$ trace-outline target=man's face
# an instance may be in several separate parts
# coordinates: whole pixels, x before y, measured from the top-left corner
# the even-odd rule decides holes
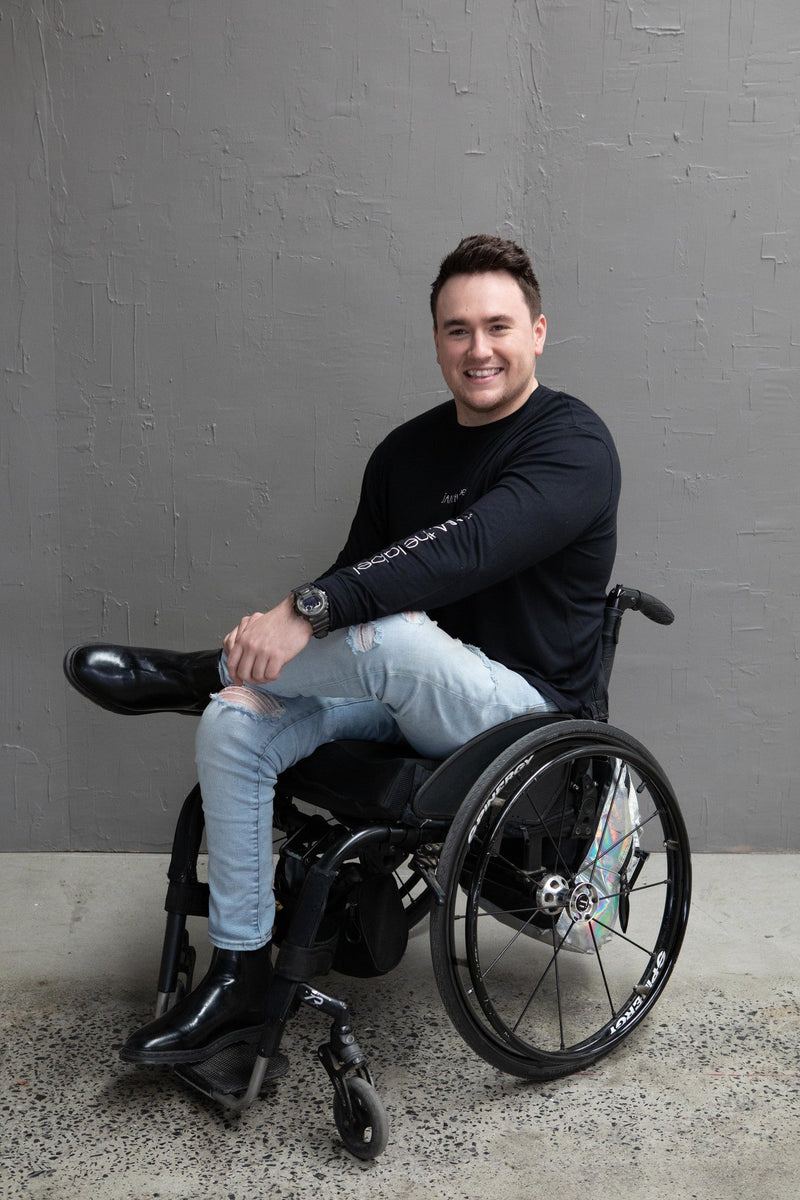
[[[516,280],[504,270],[479,274],[453,276],[444,285],[438,297],[434,335],[438,363],[455,400],[458,420],[461,425],[482,425],[505,417],[522,406],[536,386],[536,360],[543,350],[547,324],[543,314],[534,322],[524,296]]]

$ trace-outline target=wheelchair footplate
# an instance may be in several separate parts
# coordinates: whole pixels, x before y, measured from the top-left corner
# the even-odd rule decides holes
[[[289,1060],[283,1053],[277,1052],[268,1059],[261,1059],[255,1054],[253,1044],[239,1042],[224,1048],[211,1058],[203,1062],[179,1065],[174,1068],[175,1074],[194,1088],[226,1107],[240,1107],[240,1103],[248,1094],[257,1067],[259,1084],[256,1097],[266,1085],[284,1076],[289,1071]]]

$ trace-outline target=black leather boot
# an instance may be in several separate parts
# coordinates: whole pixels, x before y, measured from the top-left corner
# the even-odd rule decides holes
[[[123,1061],[146,1065],[175,1064],[202,1062],[234,1042],[255,1042],[263,1028],[265,1001],[271,975],[270,944],[256,951],[232,951],[215,948],[207,974],[194,990],[166,1013],[145,1025],[131,1036],[118,1053]]]
[[[102,643],[87,643],[71,648],[64,658],[64,670],[68,680],[77,691],[101,707],[118,714],[139,715],[173,710],[188,715],[199,715],[209,702],[209,695],[220,690],[219,664],[221,653],[219,649],[194,652],[186,652]]]

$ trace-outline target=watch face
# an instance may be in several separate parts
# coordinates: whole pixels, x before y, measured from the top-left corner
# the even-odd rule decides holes
[[[303,613],[310,616],[324,610],[324,603],[322,599],[319,595],[306,595],[298,599],[298,605],[302,610]]]

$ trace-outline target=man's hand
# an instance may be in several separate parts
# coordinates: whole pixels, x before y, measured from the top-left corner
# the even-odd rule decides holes
[[[254,613],[243,617],[236,628],[224,638],[223,647],[227,655],[227,667],[232,680],[237,685],[244,683],[260,684],[274,681],[278,678],[284,665],[293,659],[308,643],[312,635],[311,624],[295,611],[291,595],[267,613]]]

